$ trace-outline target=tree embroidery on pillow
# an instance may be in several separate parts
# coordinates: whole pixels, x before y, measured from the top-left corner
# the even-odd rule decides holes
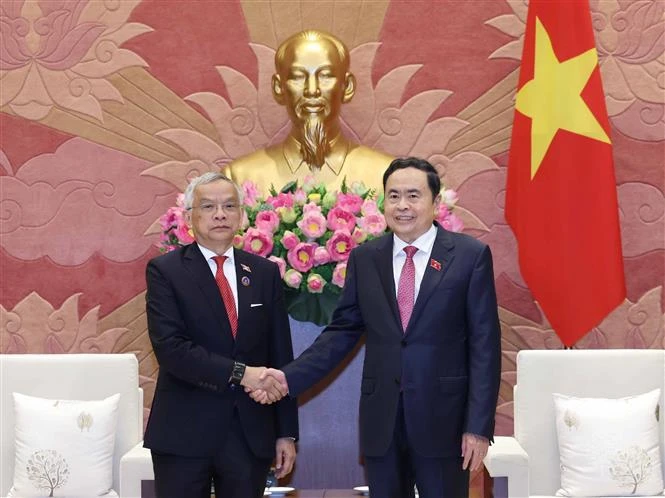
[[[91,414],[86,412],[81,412],[77,418],[77,425],[82,433],[84,429],[89,432],[93,424],[93,418]]]
[[[616,457],[611,460],[610,474],[621,486],[632,487],[631,494],[635,494],[639,485],[645,482],[653,469],[651,458],[644,449],[637,446],[632,446],[624,451],[618,451]]]
[[[38,489],[45,490],[50,492],[49,497],[53,497],[54,490],[65,485],[69,477],[69,468],[67,462],[61,454],[54,450],[39,450],[34,452],[28,460],[27,465],[27,473],[28,477]]]
[[[564,423],[571,431],[574,426],[577,430],[579,427],[579,421],[578,417],[576,413],[570,410],[566,410],[565,414],[564,415]]]

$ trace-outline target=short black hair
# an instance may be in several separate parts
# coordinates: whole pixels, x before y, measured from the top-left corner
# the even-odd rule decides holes
[[[405,158],[397,158],[392,161],[384,173],[383,178],[383,188],[385,192],[387,181],[391,174],[398,170],[409,168],[414,168],[426,173],[428,185],[432,193],[433,201],[440,192],[441,186],[441,181],[435,168],[426,160],[414,157],[407,157]]]

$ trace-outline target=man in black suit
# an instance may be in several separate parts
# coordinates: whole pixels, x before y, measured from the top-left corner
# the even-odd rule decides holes
[[[290,331],[278,267],[266,259],[233,248],[232,240],[242,220],[241,190],[220,173],[207,173],[191,181],[185,193],[186,216],[197,242],[151,260],[147,267],[147,312],[149,336],[160,367],[152,408],[145,435],[145,446],[151,449],[158,498],[210,498],[212,479],[219,498],[250,498],[262,496],[271,462],[276,457],[277,476],[281,477],[290,472],[295,459],[295,440],[298,434],[297,406],[294,398],[285,398],[270,406],[255,404],[240,386],[265,389],[268,398],[275,400],[285,394],[273,380],[258,381],[263,369],[252,365],[284,366],[293,359]]]
[[[500,331],[490,249],[486,245],[467,235],[450,232],[434,223],[439,201],[440,181],[435,169],[426,161],[414,158],[394,159],[383,176],[386,221],[393,233],[367,243],[353,250],[348,261],[346,283],[331,323],[299,358],[279,371],[269,369],[263,376],[274,375],[294,397],[320,380],[338,364],[365,333],[366,349],[361,390],[360,413],[361,450],[364,456],[370,491],[372,498],[403,498],[412,496],[415,483],[421,498],[461,498],[469,495],[469,470],[479,468],[492,438],[500,377]],[[263,390],[251,394],[256,400],[267,402]]]

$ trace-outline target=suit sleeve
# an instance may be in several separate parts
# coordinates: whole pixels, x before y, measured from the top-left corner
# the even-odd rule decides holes
[[[273,264],[272,293],[273,297],[271,315],[272,324],[271,347],[270,353],[271,357],[271,367],[281,368],[293,360],[293,352],[289,321],[279,270],[277,266]],[[293,437],[297,439],[299,432],[297,398],[288,396],[276,403],[276,429],[277,437]]]
[[[146,307],[149,336],[160,367],[178,379],[197,386],[227,386],[233,366],[232,359],[210,352],[192,341],[180,311],[180,307],[173,290],[175,284],[168,279],[154,261],[149,262],[146,271],[147,292],[146,297]]]
[[[482,436],[492,440],[500,380],[501,364],[500,331],[491,252],[486,245],[475,260],[467,295],[467,321],[469,329],[468,345],[469,351],[469,388],[465,432]]]
[[[331,323],[324,329],[311,346],[302,353],[298,358],[283,369],[286,375],[290,392],[293,396],[297,396],[321,380],[341,362],[344,358],[354,347],[364,332],[365,328],[358,301],[356,263],[355,251],[352,251],[347,264],[347,270],[345,284],[337,307],[333,313]]]

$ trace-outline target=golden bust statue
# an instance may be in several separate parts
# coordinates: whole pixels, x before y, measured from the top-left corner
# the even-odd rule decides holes
[[[338,189],[345,177],[348,185],[355,181],[363,181],[366,186],[382,191],[382,176],[393,157],[348,140],[341,134],[339,119],[342,104],[351,101],[355,91],[355,78],[349,70],[350,61],[348,49],[340,40],[327,33],[319,31],[303,31],[288,38],[279,46],[275,56],[276,73],[272,76],[272,90],[275,101],[285,106],[292,124],[291,131],[285,141],[237,159],[228,165],[227,174],[238,183],[250,180],[256,183],[266,196],[271,184],[278,190],[290,181],[297,180],[301,183],[306,176],[311,175],[333,189]]]

